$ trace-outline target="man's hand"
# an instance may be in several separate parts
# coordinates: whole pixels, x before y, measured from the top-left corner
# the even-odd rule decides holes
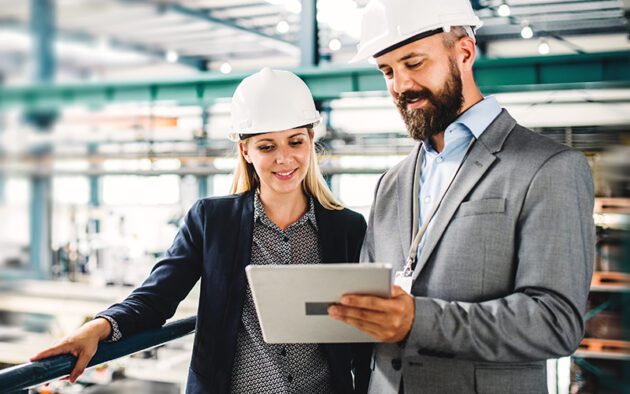
[[[344,295],[339,303],[328,308],[328,312],[331,317],[355,327],[373,337],[379,341],[392,343],[399,342],[405,339],[411,329],[414,320],[415,308],[414,298],[408,294],[398,286],[392,285],[392,298],[388,299],[374,296],[356,295]]]

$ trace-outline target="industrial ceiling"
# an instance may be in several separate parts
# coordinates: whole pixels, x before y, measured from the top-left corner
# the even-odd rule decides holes
[[[258,69],[262,64],[289,68],[299,66],[301,49],[315,44],[304,43],[301,26],[313,26],[313,22],[306,19],[303,8],[314,5],[314,0],[52,0],[54,14],[54,31],[57,66],[56,81],[95,80],[166,76],[193,75],[200,71],[214,71],[226,73]],[[630,50],[628,20],[630,0],[505,0],[474,0],[473,4],[484,24],[477,34],[481,53],[488,57],[530,56],[542,53],[563,54],[621,50]],[[34,50],[31,34],[38,22],[30,7],[31,2],[20,0],[0,0],[0,71],[6,84],[30,82]],[[319,65],[344,65],[354,52],[358,37],[360,13],[368,0],[318,0],[316,16],[318,31]],[[533,37],[526,39],[521,34],[529,28]]]

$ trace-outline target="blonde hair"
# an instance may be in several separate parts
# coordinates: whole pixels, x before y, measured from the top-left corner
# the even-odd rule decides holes
[[[342,203],[335,198],[324,179],[317,162],[317,154],[314,141],[311,139],[312,145],[312,149],[305,178],[302,182],[302,187],[304,191],[315,199],[325,208],[331,210],[342,210],[344,207]],[[231,193],[237,194],[256,189],[260,186],[260,181],[252,164],[248,163],[245,159],[237,145],[237,163],[231,188]],[[238,144],[247,143],[247,139],[236,142]],[[312,128],[308,127],[309,137],[312,133]]]

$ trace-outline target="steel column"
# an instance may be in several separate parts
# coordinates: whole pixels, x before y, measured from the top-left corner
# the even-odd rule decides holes
[[[90,175],[89,178],[90,202],[89,203],[91,209],[94,210],[101,206],[101,192],[100,181],[101,177],[96,175]],[[100,220],[97,218],[90,217],[88,226],[90,231],[96,234],[100,233]],[[98,147],[96,144],[89,144],[88,149],[89,155],[91,156],[97,153]],[[97,165],[92,164],[91,167],[94,168],[98,168]]]
[[[43,279],[50,276],[50,269],[52,261],[51,242],[52,193],[51,178],[48,176],[36,176],[31,179],[31,204],[30,208],[31,214],[30,227],[31,241],[30,250],[31,272],[37,278]]]
[[[302,0],[301,23],[301,28],[299,37],[300,57],[300,64],[302,67],[317,66],[320,60],[319,51],[318,24],[316,16],[317,14],[317,0]]]
[[[208,197],[208,177],[204,176],[197,176],[196,179],[197,179],[198,187],[198,196],[199,198],[203,198]]]
[[[31,180],[31,188],[30,249],[31,273],[38,278],[46,278],[50,276],[50,268],[52,263],[51,240],[52,204],[52,184],[50,176],[42,176],[36,175]],[[30,5],[31,14],[30,18],[35,63],[33,79],[38,82],[43,83],[51,82],[54,78],[55,70],[54,41],[55,19],[55,9],[53,0],[31,0]],[[40,132],[49,132],[55,117],[53,112],[30,112],[26,116]],[[44,148],[36,154],[41,158],[49,154],[49,148]]]

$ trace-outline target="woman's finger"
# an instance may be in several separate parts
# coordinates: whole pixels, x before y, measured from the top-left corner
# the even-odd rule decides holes
[[[69,382],[74,383],[77,379],[84,371],[92,357],[84,352],[83,352],[78,355],[77,360],[73,369],[73,370],[69,376]]]
[[[44,350],[31,357],[29,361],[36,361],[54,356],[62,354],[66,354],[70,352],[70,345],[67,343],[61,343],[50,348]]]

